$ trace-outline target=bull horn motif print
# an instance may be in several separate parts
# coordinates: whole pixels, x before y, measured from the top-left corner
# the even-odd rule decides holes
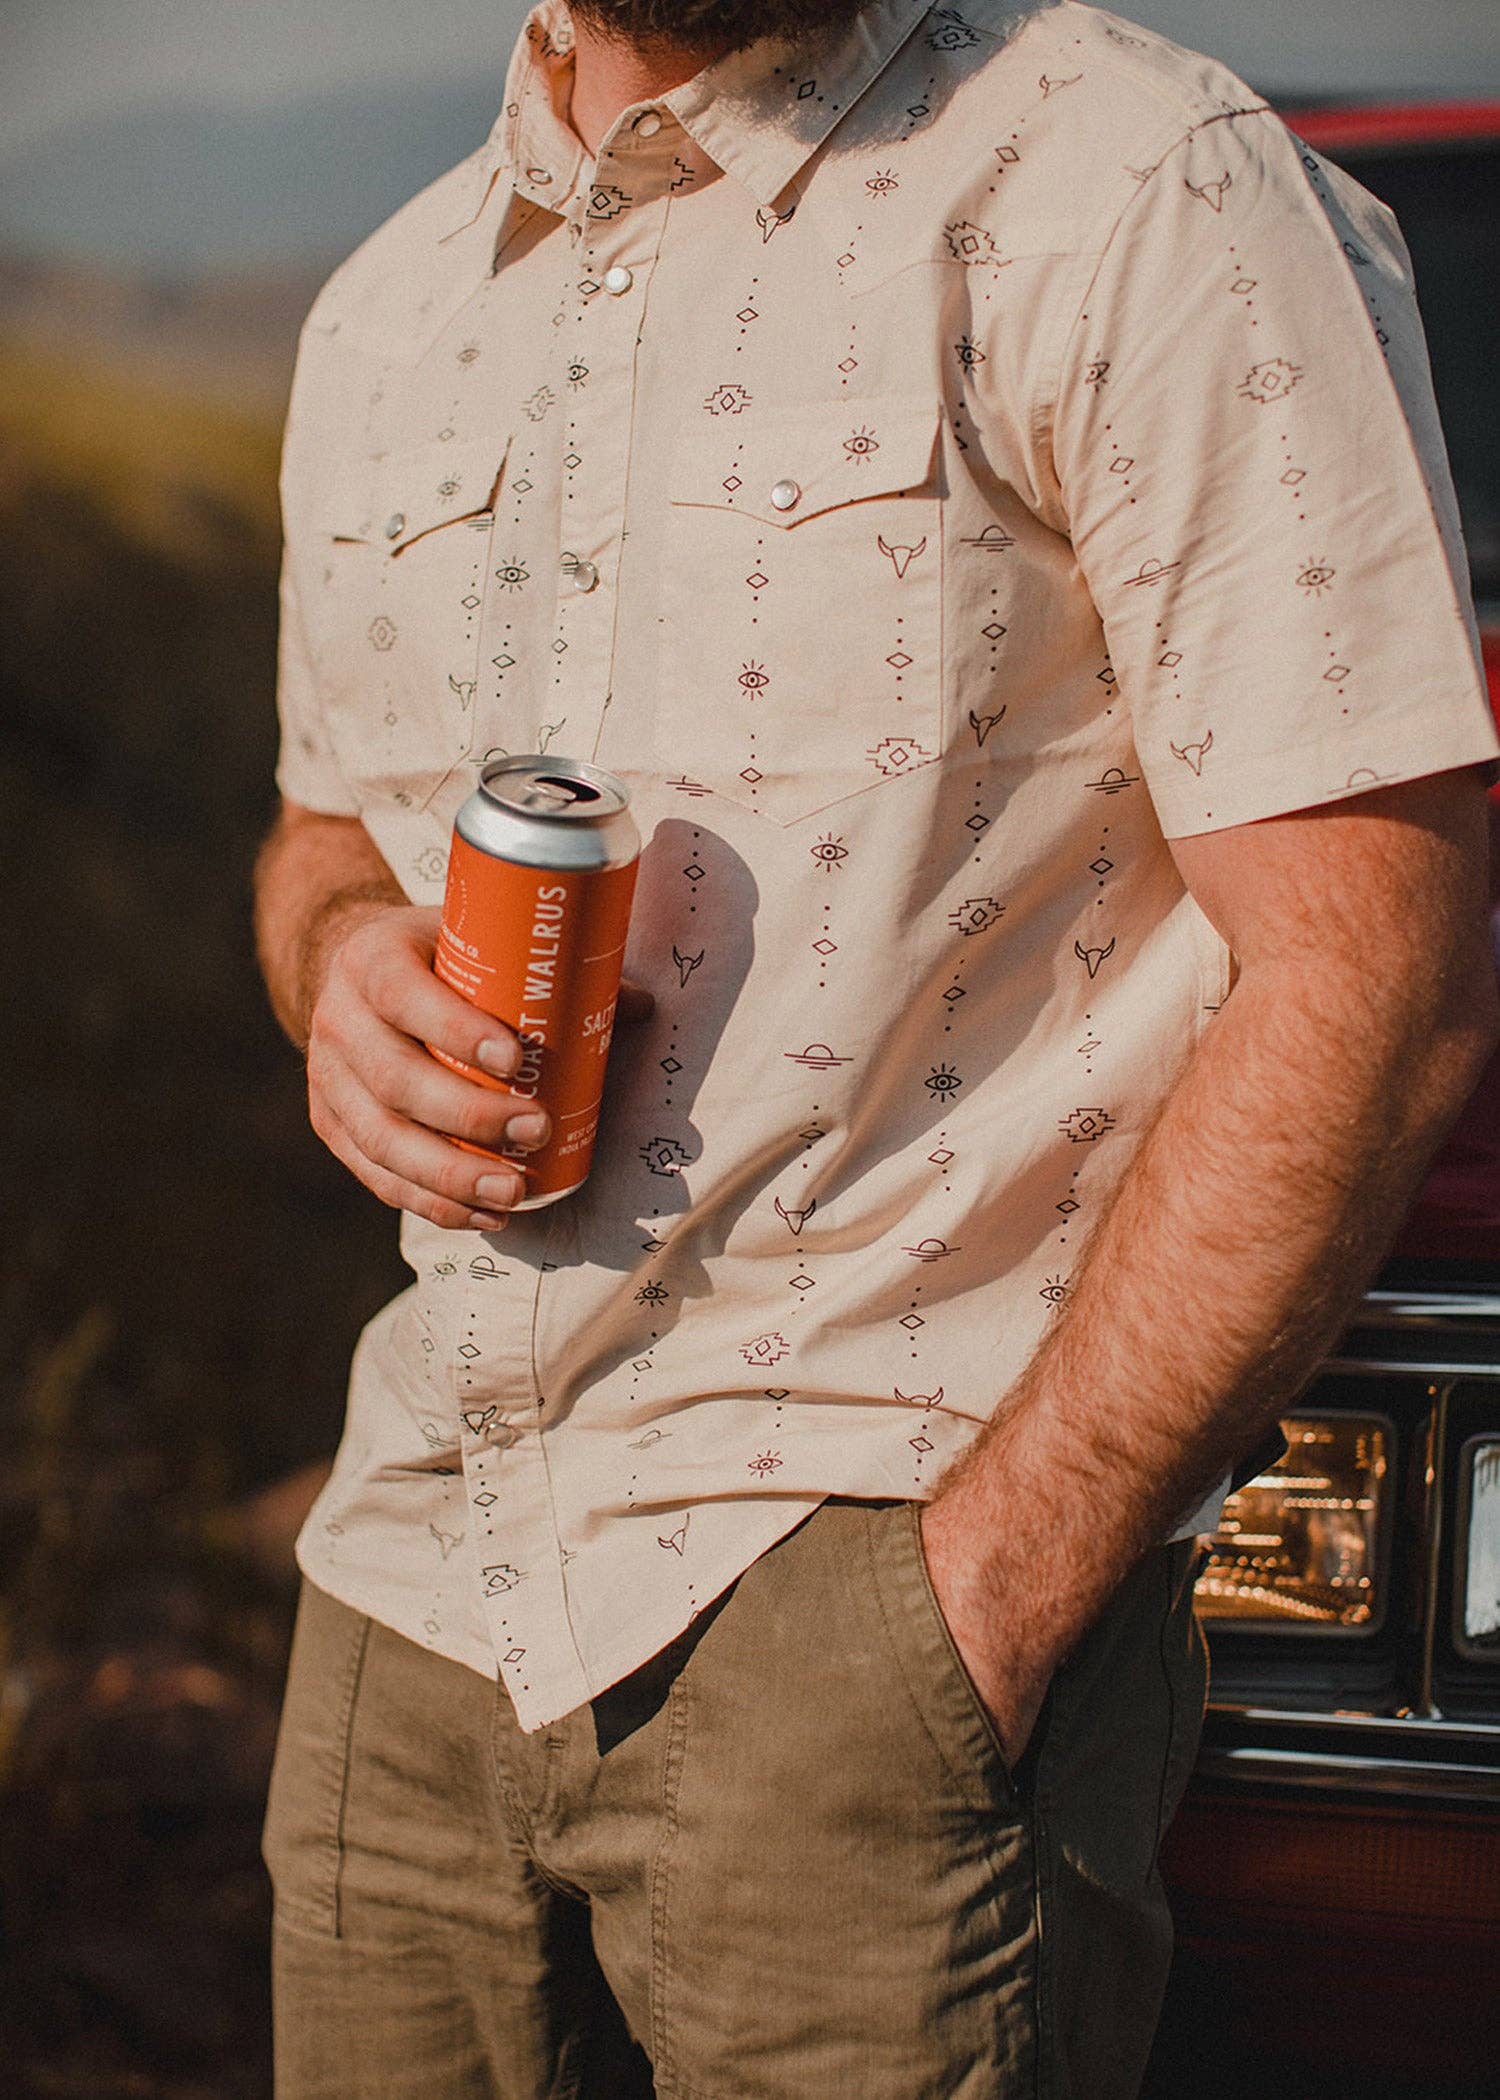
[[[1116,945],[1116,938],[1112,936],[1107,945],[1100,948],[1088,948],[1080,941],[1075,940],[1075,955],[1085,963],[1090,979],[1095,977],[1101,964],[1113,953]]]
[[[892,560],[898,579],[903,578],[910,563],[925,551],[927,543],[926,536],[914,547],[888,545],[882,536],[877,535],[877,544],[880,551]]]
[[[969,724],[973,729],[979,746],[983,745],[988,735],[999,723],[1007,712],[1007,705],[1003,704],[996,713],[983,716],[970,709],[968,715]]]
[[[1169,748],[1174,756],[1189,765],[1196,776],[1201,776],[1203,759],[1214,743],[1211,728],[1200,741],[1179,747],[1169,743]]]

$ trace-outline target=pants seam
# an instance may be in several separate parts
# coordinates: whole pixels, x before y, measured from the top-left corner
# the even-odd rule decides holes
[[[1050,2073],[1052,2042],[1048,2024],[1051,2016],[1050,1931],[1046,1922],[1053,1908],[1050,1881],[1050,1854],[1047,1847],[1044,1813],[1034,1801],[1028,1818],[1033,1880],[1033,1921],[1035,1952],[1032,1982],[1033,2071],[1032,2086],[1034,2100],[1045,2100],[1053,2085]]]
[[[678,1796],[685,1748],[686,1714],[681,1673],[675,1677],[668,1692],[668,1719],[662,1781],[662,1832],[652,1864],[650,1888],[651,1941],[650,2022],[650,2052],[654,2074],[671,2081],[672,2055],[667,2016],[667,1910],[672,1858],[678,1832]]]
[[[342,1699],[339,1797],[335,1826],[335,1851],[332,1896],[332,1938],[343,1938],[343,1885],[352,1757],[352,1744],[358,1693],[373,1622],[369,1614],[361,1614],[358,1634],[346,1671]]]
[[[1158,1633],[1157,1652],[1167,1699],[1165,1742],[1159,1775],[1155,1841],[1152,1848],[1151,1869],[1155,1868],[1165,1830],[1166,1792],[1172,1765],[1177,1723],[1177,1695],[1167,1653],[1168,1637],[1173,1625],[1175,1593],[1171,1560],[1164,1567],[1165,1608]]]
[[[512,1834],[538,1878],[555,1894],[575,1900],[584,1900],[582,1891],[555,1878],[538,1857],[529,1819],[500,1744],[502,1701],[508,1702],[508,1695],[498,1677],[494,1682],[489,1739],[490,1764],[498,1787],[503,1812]]]

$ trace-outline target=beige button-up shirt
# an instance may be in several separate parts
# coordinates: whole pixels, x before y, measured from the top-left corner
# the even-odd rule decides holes
[[[1225,67],[1073,0],[876,0],[822,47],[762,43],[621,114],[592,159],[566,123],[572,64],[567,9],[546,0],[524,25],[489,142],[400,211],[334,274],[305,325],[286,437],[281,789],[310,809],[359,816],[413,902],[439,900],[453,815],[489,756],[543,750],[602,763],[627,783],[645,843],[625,968],[657,996],[653,1020],[617,1031],[592,1176],[580,1192],[487,1238],[403,1220],[413,1281],[360,1339],[337,1466],[298,1540],[300,1565],[321,1586],[430,1648],[503,1680],[527,1729],[569,1710],[650,1656],[824,1495],[926,1497],[1066,1307],[1080,1245],[1184,1058],[1231,990],[1232,956],[1182,884],[1166,842],[1495,755],[1453,500],[1403,242],[1390,211],[1310,150]]]

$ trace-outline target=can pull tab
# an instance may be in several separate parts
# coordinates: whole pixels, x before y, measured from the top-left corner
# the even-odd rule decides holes
[[[527,783],[523,799],[527,806],[558,810],[601,799],[599,790],[585,781],[556,776],[534,775]]]

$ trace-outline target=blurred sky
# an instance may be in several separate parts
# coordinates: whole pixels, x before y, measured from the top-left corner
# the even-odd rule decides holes
[[[170,267],[338,253],[401,200],[481,140],[495,111],[510,45],[527,9],[521,0],[0,0],[0,239],[11,244]],[[1500,0],[1137,0],[1118,11],[1221,58],[1265,90],[1500,94]]]

